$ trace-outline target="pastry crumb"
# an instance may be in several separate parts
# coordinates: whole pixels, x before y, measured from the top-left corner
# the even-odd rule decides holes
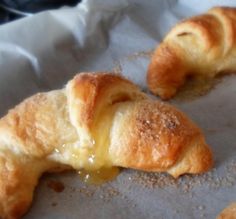
[[[47,182],[47,186],[51,189],[58,193],[60,193],[64,191],[65,187],[63,183],[59,181],[54,180],[50,180]]]

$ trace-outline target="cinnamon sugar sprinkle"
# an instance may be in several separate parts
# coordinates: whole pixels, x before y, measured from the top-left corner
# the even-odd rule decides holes
[[[115,197],[119,195],[121,195],[119,191],[115,188],[112,186],[108,184],[99,185],[99,186],[88,184],[84,184],[83,186],[79,188],[71,187],[70,189],[72,193],[74,193],[78,192],[85,197],[93,197],[98,195],[99,193],[99,199],[101,199],[105,202],[107,202],[111,200]]]
[[[152,56],[154,52],[154,49],[151,50],[143,51],[142,51],[134,53],[125,57],[127,60],[132,61],[137,59],[141,57],[149,58],[149,60]]]
[[[122,74],[123,70],[122,65],[121,63],[125,61],[134,61],[140,58],[145,58],[150,59],[152,56],[154,52],[154,50],[149,50],[145,51],[142,51],[138,52],[125,56],[119,60],[118,61],[114,61],[113,65],[114,67],[112,68],[112,72],[119,74]]]
[[[120,61],[116,61],[115,63],[114,61],[114,66],[112,70],[112,72],[117,73],[115,74],[120,74],[121,75],[123,71],[122,66]]]
[[[184,175],[176,179],[168,174],[164,173],[154,173],[139,171],[132,170],[131,169],[132,173],[127,175],[127,179],[129,182],[128,190],[130,190],[135,184],[147,189],[158,189],[169,188],[171,187],[179,190],[183,193],[188,193],[189,197],[193,197],[193,190],[198,187],[205,186],[212,190],[216,190],[220,188],[229,188],[236,185],[236,159],[232,159],[224,169],[224,176],[220,176],[214,168],[209,172],[203,174],[189,175]],[[73,194],[77,192],[86,197],[92,197],[99,194],[99,198],[106,202],[109,201],[115,197],[119,196],[123,199],[127,199],[127,197],[120,193],[118,189],[114,188],[111,183],[106,183],[100,186],[90,185],[84,184],[82,187],[78,188],[71,187],[70,189]],[[205,206],[199,205],[197,210],[202,211],[205,209]]]
[[[227,188],[234,186],[236,183],[236,159],[230,161],[225,168],[225,176],[220,176],[217,172],[215,168],[208,172],[203,174],[197,175],[184,175],[177,179],[175,179],[169,175],[161,173],[149,173],[145,172],[135,171],[132,177],[132,182],[136,183],[146,188],[151,188],[153,189],[158,188],[173,187],[180,190],[184,193],[190,193],[195,187],[199,187],[203,185],[207,186],[210,189],[217,189],[223,187]]]
[[[173,99],[181,102],[195,100],[195,99],[205,95],[211,91],[214,87],[222,81],[222,77],[218,77],[220,76],[213,78],[207,78],[209,79],[203,78],[205,79],[201,78],[197,79],[198,78],[192,78],[188,80],[186,80],[185,84],[182,86]]]
[[[206,186],[207,188],[212,190],[216,190],[220,188],[229,188],[236,185],[236,158],[229,162],[223,169],[224,175],[220,176],[215,168],[208,172],[203,174],[195,175],[185,175],[180,177],[176,179],[169,175],[164,173],[151,173],[139,171],[132,170],[128,170],[128,174],[124,174],[124,182],[127,186],[126,187],[127,191],[132,191],[132,186],[138,186],[143,189],[158,189],[173,188],[189,196],[189,198],[194,198],[194,189],[202,186]],[[83,183],[82,187],[67,187],[71,194],[70,196],[79,194],[84,197],[91,198],[91,197],[100,199],[106,203],[111,201],[115,198],[120,198],[131,205],[134,209],[137,205],[125,195],[112,185],[112,181],[99,186]],[[200,204],[193,206],[192,210],[199,212],[199,218],[205,218],[206,206]],[[50,204],[53,208],[58,205],[57,201]],[[176,215],[179,212],[175,211]]]

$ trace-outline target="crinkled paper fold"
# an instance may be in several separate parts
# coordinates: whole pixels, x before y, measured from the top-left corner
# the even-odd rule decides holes
[[[152,0],[148,1],[138,0],[121,0],[117,1],[101,0],[86,0],[72,8],[65,7],[58,10],[48,11],[26,18],[0,26],[0,116],[4,115],[9,109],[27,97],[37,92],[61,88],[72,77],[78,72],[87,71],[114,71],[124,75],[139,85],[143,90],[147,91],[145,76],[151,53],[172,26],[181,19],[203,12],[213,6],[219,5],[236,6],[236,1],[211,0],[207,1],[187,0]],[[70,173],[47,175],[40,182],[31,209],[24,219],[47,219],[110,218],[114,219],[129,218],[155,218],[162,219],[206,218],[213,219],[229,203],[236,200],[236,100],[236,76],[226,76],[212,90],[205,95],[188,101],[171,101],[190,116],[202,129],[214,153],[215,167],[211,172],[198,176],[185,176],[177,180],[173,179],[165,174],[147,174],[131,170],[123,170],[119,176],[113,181],[100,186],[93,186],[84,184],[76,173]],[[47,187],[47,181],[51,179],[60,180],[65,186],[65,190],[61,193],[57,193]]]

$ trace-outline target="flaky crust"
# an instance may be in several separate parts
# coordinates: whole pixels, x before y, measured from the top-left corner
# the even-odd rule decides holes
[[[149,171],[158,171],[170,173],[172,176],[177,177],[184,173],[197,173],[207,171],[212,164],[211,152],[205,142],[202,134],[198,127],[194,124],[181,112],[174,107],[158,101],[148,100],[142,100],[144,101],[139,101],[123,103],[118,105],[111,130],[111,140],[109,148],[110,157],[115,165]]]
[[[182,113],[172,106],[150,99],[133,84],[129,81],[119,76],[106,73],[81,73],[68,83],[65,89],[37,94],[27,99],[13,109],[9,111],[7,115],[0,120],[0,216],[5,219],[21,217],[29,207],[32,200],[33,192],[41,174],[46,171],[59,171],[68,168],[93,170],[103,167],[118,166],[149,171],[165,171],[176,177],[185,173],[200,173],[208,170],[212,165],[212,155],[199,128]]]
[[[236,202],[232,203],[224,209],[222,211],[217,217],[216,219],[236,219]]]
[[[163,99],[170,99],[184,83],[186,79],[189,75],[194,75],[195,77],[212,78],[218,74],[232,72],[236,70],[236,64],[235,60],[236,50],[236,9],[227,7],[216,7],[209,10],[207,13],[184,20],[175,26],[167,35],[155,51],[148,68],[147,77],[147,81],[149,88],[154,94],[158,95]]]

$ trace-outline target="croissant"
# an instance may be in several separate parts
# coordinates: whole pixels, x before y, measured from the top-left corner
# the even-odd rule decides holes
[[[236,53],[236,9],[227,7],[216,7],[211,9],[205,14],[187,19],[176,25],[167,35],[161,44],[155,51],[148,68],[147,75],[147,81],[149,89],[155,94],[160,96],[163,99],[168,99],[174,96],[179,88],[184,84],[187,78],[192,76],[204,79],[214,78],[217,74],[224,73],[231,73],[236,70],[236,63],[235,59]]]
[[[217,217],[216,219],[235,219],[236,217],[236,202],[234,202],[232,203],[224,209],[220,213]]]
[[[165,171],[175,177],[185,173],[200,173],[212,167],[212,154],[199,128],[188,118],[174,107],[151,99],[129,81],[119,76],[106,73],[79,73],[63,89],[35,95],[27,99],[11,110],[0,121],[0,217],[6,219],[20,218],[30,206],[34,190],[40,176],[45,172],[61,171],[67,168],[95,170],[103,167],[118,166],[148,171]]]

